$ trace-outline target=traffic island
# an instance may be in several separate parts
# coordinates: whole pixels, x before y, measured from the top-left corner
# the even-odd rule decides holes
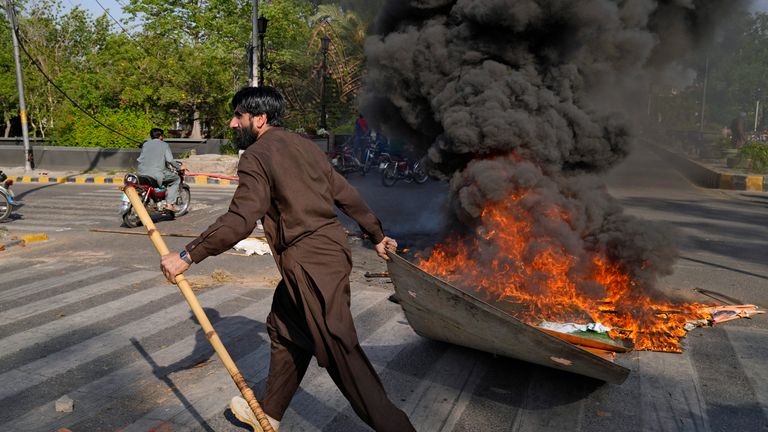
[[[768,176],[756,174],[749,174],[717,165],[695,160],[685,155],[671,151],[656,145],[651,145],[652,150],[664,159],[668,161],[692,182],[699,186],[715,189],[761,192],[768,191]]]

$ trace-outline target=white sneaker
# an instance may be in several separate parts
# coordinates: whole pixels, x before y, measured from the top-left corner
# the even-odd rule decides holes
[[[230,409],[237,419],[242,422],[248,424],[253,428],[254,432],[264,432],[246,400],[240,396],[236,396],[231,399],[229,406]],[[276,427],[274,431],[278,431]]]

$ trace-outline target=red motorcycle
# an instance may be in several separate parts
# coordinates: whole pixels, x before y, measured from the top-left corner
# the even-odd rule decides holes
[[[128,173],[124,178],[124,187],[133,186],[144,204],[145,208],[150,215],[156,214],[172,216],[170,217],[182,216],[189,212],[191,199],[190,187],[185,183],[184,170],[176,168],[177,173],[181,179],[179,187],[179,195],[174,204],[177,208],[176,212],[171,211],[166,208],[166,204],[167,186],[158,184],[154,178]],[[123,222],[127,227],[132,228],[138,227],[141,223],[140,220],[127,196],[123,193],[120,213]]]
[[[388,187],[393,186],[397,181],[401,180],[410,183],[414,182],[418,184],[422,184],[426,182],[429,177],[425,169],[421,160],[415,161],[411,163],[405,158],[399,159],[391,158],[391,160],[383,162],[380,166],[382,173],[382,184]]]
[[[358,159],[354,155],[352,147],[347,144],[343,144],[338,150],[332,151],[327,153],[330,162],[334,169],[343,175],[360,170],[362,170],[362,165]]]

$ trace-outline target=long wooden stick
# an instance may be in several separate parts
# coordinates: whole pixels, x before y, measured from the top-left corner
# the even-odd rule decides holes
[[[275,432],[266,415],[261,408],[253,392],[240,372],[221,341],[184,276],[180,274],[176,278],[176,283],[201,326],[207,338],[211,344],[254,414],[264,432]],[[140,220],[146,228],[149,236],[158,253],[162,256],[167,255],[169,251],[159,232],[152,221],[135,189],[128,185],[124,190]]]

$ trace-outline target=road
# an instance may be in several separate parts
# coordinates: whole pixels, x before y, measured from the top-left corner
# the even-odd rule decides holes
[[[120,195],[115,186],[15,185],[16,194],[25,202],[15,219],[0,225],[17,233],[43,231],[52,240],[0,253],[0,431],[53,431],[65,426],[73,431],[113,430],[132,431],[247,431],[227,410],[227,401],[238,392],[194,323],[180,294],[159,276],[155,253],[146,236],[96,232],[90,229],[120,229],[116,213]],[[392,291],[388,279],[366,279],[364,271],[385,271],[385,266],[361,240],[350,236],[354,257],[352,310],[363,347],[378,370],[392,399],[409,414],[418,431],[670,431],[768,430],[768,315],[689,332],[682,354],[634,352],[619,356],[616,361],[632,371],[625,384],[611,385],[567,373],[421,338],[412,331],[398,306],[386,300]],[[767,306],[768,195],[706,190],[693,186],[653,153],[641,151],[609,175],[610,189],[630,213],[674,226],[679,231],[681,254],[674,274],[659,281],[662,290],[693,298],[692,287],[708,288],[760,306]],[[262,392],[268,363],[268,344],[264,324],[277,274],[270,256],[247,257],[227,253],[192,267],[188,276],[221,337],[257,394]],[[444,224],[445,185],[433,181],[425,185],[397,184],[393,189],[380,186],[376,177],[350,177],[401,244],[416,244],[437,234]],[[280,428],[287,431],[367,431],[325,373],[313,363]],[[181,236],[197,234],[225,209],[233,187],[192,187],[194,207],[188,217],[157,222],[160,231]],[[53,402],[65,394],[75,400],[74,413],[56,413]],[[190,238],[166,237],[171,249],[183,246]]]

